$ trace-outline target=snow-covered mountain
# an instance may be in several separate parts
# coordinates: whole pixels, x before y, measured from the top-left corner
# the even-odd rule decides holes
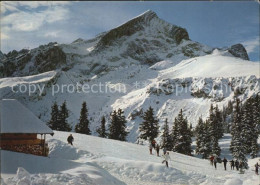
[[[72,44],[58,44],[54,42],[31,50],[14,51],[4,55],[1,59],[0,71],[5,78],[0,79],[0,98],[15,98],[23,103],[44,121],[48,121],[50,117],[50,108],[54,101],[61,103],[66,99],[70,113],[69,121],[73,126],[77,123],[82,102],[86,101],[88,106],[92,133],[95,133],[96,128],[100,123],[100,119],[103,115],[108,119],[112,109],[122,108],[128,120],[127,126],[130,132],[128,140],[135,143],[138,133],[138,128],[142,120],[140,116],[149,106],[153,107],[161,125],[166,117],[171,124],[181,107],[189,121],[195,126],[200,115],[206,118],[211,103],[218,104],[220,108],[235,97],[245,100],[260,91],[259,80],[259,62],[250,62],[244,46],[238,44],[226,49],[215,49],[197,42],[190,40],[187,30],[161,20],[153,11],[148,11],[109,31],[105,32],[90,40],[77,39]],[[90,87],[88,92],[83,92],[83,87],[86,83]],[[36,91],[29,94],[28,87]]]

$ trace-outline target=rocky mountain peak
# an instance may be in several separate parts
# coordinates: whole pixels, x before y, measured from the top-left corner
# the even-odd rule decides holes
[[[232,45],[229,49],[228,47],[228,51],[234,56],[245,60],[249,60],[249,58],[247,52],[245,48],[242,44],[239,43],[239,44]]]
[[[148,28],[149,29],[157,36],[158,32],[163,32],[168,36],[174,39],[178,45],[183,39],[189,40],[189,36],[187,31],[183,28],[171,24],[161,19],[157,16],[155,12],[148,10],[142,14],[117,27],[109,31],[102,37],[97,45],[96,49],[99,50],[102,48],[107,47],[113,44],[116,40],[125,36],[130,36],[138,32],[143,31]]]

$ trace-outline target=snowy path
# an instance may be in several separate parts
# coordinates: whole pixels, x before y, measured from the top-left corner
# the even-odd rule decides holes
[[[258,184],[258,176],[254,175],[254,171],[248,170],[245,174],[241,175],[236,171],[231,171],[229,167],[227,171],[223,171],[223,164],[219,164],[216,171],[209,163],[209,161],[183,155],[176,153],[170,152],[170,156],[172,160],[169,164],[169,169],[162,163],[162,158],[155,155],[150,155],[147,146],[140,145],[95,137],[78,134],[73,134],[75,139],[73,147],[65,143],[68,133],[64,132],[56,132],[53,137],[49,136],[48,139],[50,150],[50,154],[49,158],[28,155],[11,152],[1,151],[2,171],[4,181],[8,184],[14,184],[21,179],[18,178],[19,174],[12,178],[7,178],[11,174],[15,175],[17,167],[22,167],[30,173],[26,181],[34,182],[31,184],[41,184],[42,182],[54,184],[94,184],[137,185],[152,185],[195,184],[224,184],[228,185],[232,184],[239,185],[239,184],[250,185]],[[225,155],[228,155],[226,147],[230,141],[230,137],[225,137],[220,141]],[[259,159],[254,159],[252,163]]]

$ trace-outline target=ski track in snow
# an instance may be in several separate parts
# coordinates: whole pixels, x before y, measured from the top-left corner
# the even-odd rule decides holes
[[[67,184],[114,185],[154,185],[189,184],[193,185],[202,184],[206,185],[211,184],[240,185],[254,185],[258,184],[258,176],[254,175],[253,166],[260,158],[249,160],[250,169],[242,175],[235,171],[231,171],[229,165],[226,172],[222,164],[218,164],[216,171],[210,164],[208,160],[203,160],[199,158],[187,156],[181,154],[170,152],[171,160],[167,169],[165,165],[161,163],[163,159],[155,155],[155,150],[151,156],[148,151],[148,146],[129,143],[78,134],[73,134],[75,139],[74,146],[70,146],[65,142],[69,133],[65,132],[55,132],[54,137],[48,136],[47,139],[49,144],[50,152],[49,157],[42,157],[6,151],[1,151],[2,184],[18,184],[22,185],[33,184],[52,184],[56,185]],[[230,141],[230,135],[226,135],[220,141],[220,145],[223,151],[223,155],[229,160],[231,157],[227,149]]]

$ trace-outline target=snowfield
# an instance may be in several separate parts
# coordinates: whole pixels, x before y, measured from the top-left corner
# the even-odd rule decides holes
[[[1,150],[1,165],[2,185],[12,185],[16,184],[23,185],[49,184],[56,185],[68,184],[75,185],[81,184],[96,185],[148,185],[152,184],[156,185],[191,184],[217,185],[215,184],[228,185],[255,185],[259,184],[259,176],[255,175],[253,170],[253,166],[260,158],[249,160],[250,169],[245,171],[245,174],[239,174],[238,171],[231,171],[229,165],[226,172],[222,164],[218,164],[217,171],[210,165],[208,160],[203,160],[199,158],[187,156],[181,154],[170,152],[171,162],[170,160],[168,169],[162,162],[162,157],[157,157],[154,150],[153,155],[149,155],[148,146],[124,142],[79,134],[74,133],[74,146],[70,146],[65,142],[69,133],[56,131],[53,137],[49,135],[47,138],[50,149],[49,157],[43,157]],[[220,157],[226,156],[229,161],[231,159],[230,154],[227,148],[230,141],[230,135],[225,135],[220,141],[220,145],[224,154]]]

